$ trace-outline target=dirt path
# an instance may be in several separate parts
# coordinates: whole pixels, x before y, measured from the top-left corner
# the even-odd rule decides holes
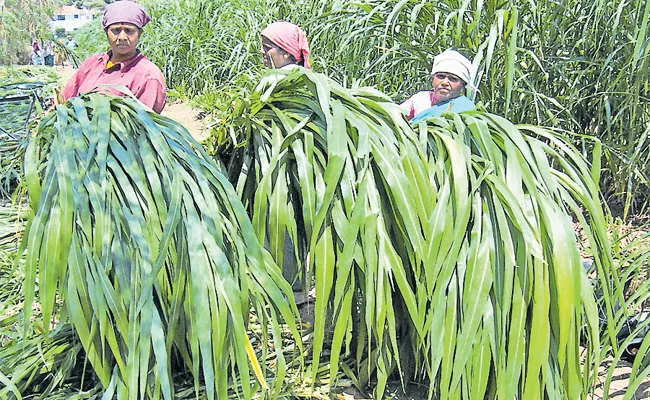
[[[629,384],[629,379],[632,368],[631,364],[622,361],[615,370],[613,375],[612,382],[609,389],[609,399],[616,400],[620,400],[624,398]],[[632,399],[650,399],[650,379],[646,378],[639,386]],[[602,394],[603,392],[602,384],[596,386],[595,395],[591,398],[594,400],[599,400],[603,398]],[[605,378],[605,372],[603,367],[599,375],[601,383]]]
[[[168,103],[163,110],[161,114],[178,122],[186,128],[194,138],[200,141],[203,139],[209,134],[209,130],[203,121],[200,117],[201,110],[195,108],[186,103],[180,102]],[[56,66],[56,69],[61,87],[63,87],[76,70],[69,66],[61,67]]]
[[[206,126],[203,119],[200,119],[201,110],[195,108],[183,102],[177,102],[170,104],[168,103],[163,110],[161,114],[178,122],[186,128],[194,138],[200,141],[204,139],[209,134],[209,130]]]

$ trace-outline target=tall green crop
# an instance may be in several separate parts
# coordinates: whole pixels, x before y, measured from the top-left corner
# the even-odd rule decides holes
[[[280,322],[285,320],[295,340],[298,336],[291,291],[255,238],[254,231],[230,184],[184,128],[171,120],[146,112],[138,101],[90,94],[60,105],[42,120],[37,137],[30,143],[25,163],[26,180],[33,212],[22,244],[26,252],[23,336],[31,335],[32,304],[39,302],[45,336],[51,324],[70,322],[96,377],[109,398],[131,399],[142,398],[174,398],[174,373],[188,371],[193,375],[195,392],[204,386],[207,399],[226,398],[233,389],[238,396],[251,399],[258,390],[278,395],[285,374]],[[273,341],[275,360],[274,377],[267,382],[266,349],[258,359],[246,329],[250,311],[254,311],[262,326],[262,341]],[[12,376],[12,371],[1,370],[19,388],[25,376]]]
[[[642,209],[648,198],[647,133],[650,126],[650,95],[649,41],[650,4],[646,1],[612,2],[597,1],[587,5],[579,1],[559,2],[553,1],[515,2],[391,0],[346,3],[333,1],[297,8],[308,22],[312,46],[326,71],[336,80],[374,86],[393,95],[400,101],[418,91],[431,89],[429,73],[434,56],[447,48],[457,49],[475,62],[478,90],[476,97],[489,111],[515,122],[552,127],[597,138],[603,143],[603,161],[602,188],[608,198],[624,202],[625,213],[633,209]],[[591,141],[574,138],[576,146],[588,153]],[[321,10],[315,15],[307,10]]]
[[[586,5],[581,1],[540,1],[488,2],[482,1],[370,0],[357,2],[301,0],[289,3],[272,0],[249,0],[242,2],[185,0],[147,2],[154,18],[141,43],[146,54],[163,69],[170,88],[189,95],[202,97],[201,105],[211,111],[217,109],[220,119],[235,97],[249,93],[257,82],[261,68],[259,33],[271,20],[284,19],[301,25],[308,35],[313,68],[348,86],[373,86],[401,101],[417,92],[431,88],[429,73],[434,55],[452,47],[475,61],[478,88],[476,97],[490,112],[504,116],[513,122],[547,126],[598,138],[603,144],[603,162],[602,187],[607,199],[622,202],[626,213],[643,207],[648,196],[647,130],[650,125],[648,54],[650,7],[647,1],[610,2],[596,1]],[[590,140],[573,143],[587,154]]]

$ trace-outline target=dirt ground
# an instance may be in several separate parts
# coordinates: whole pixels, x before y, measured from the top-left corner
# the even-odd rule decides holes
[[[621,361],[616,369],[615,369],[612,382],[609,389],[609,395],[608,399],[619,400],[624,398],[628,387],[630,374],[632,366],[629,362]],[[650,379],[646,378],[640,385],[631,399],[650,399]],[[587,398],[591,400],[598,400],[603,399],[603,388],[601,383],[596,388],[594,396]],[[609,361],[605,361],[600,369],[599,377],[601,382],[604,380],[606,372],[605,369]]]
[[[201,110],[195,108],[183,102],[178,102],[170,104],[168,103],[163,110],[161,114],[178,122],[186,128],[194,138],[200,141],[206,137],[209,133],[209,130],[206,126],[201,118]]]

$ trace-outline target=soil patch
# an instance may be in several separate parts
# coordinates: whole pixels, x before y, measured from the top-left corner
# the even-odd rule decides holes
[[[202,110],[195,108],[184,102],[174,102],[174,103],[166,105],[161,114],[162,115],[176,121],[185,127],[196,140],[201,141],[206,138],[210,131],[204,122]]]

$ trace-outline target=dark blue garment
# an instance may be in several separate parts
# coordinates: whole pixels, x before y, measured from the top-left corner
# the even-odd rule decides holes
[[[411,120],[411,124],[416,124],[428,118],[435,116],[440,116],[444,112],[455,112],[457,113],[465,111],[469,111],[475,109],[475,105],[473,101],[463,95],[437,104],[423,111],[418,114]]]

